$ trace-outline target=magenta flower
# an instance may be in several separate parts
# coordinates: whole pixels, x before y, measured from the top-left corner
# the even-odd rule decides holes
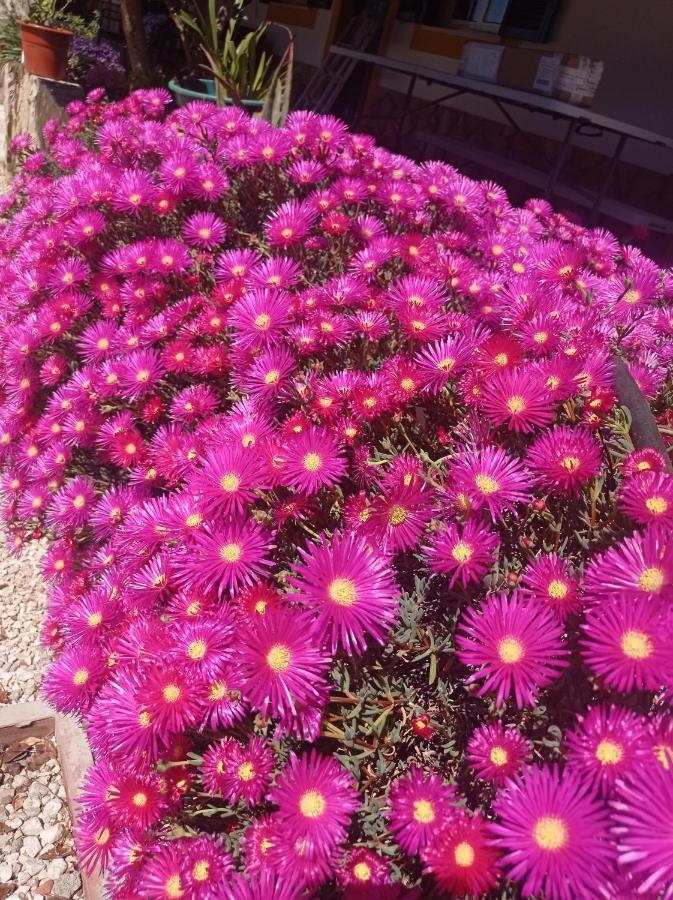
[[[627,778],[617,783],[617,795],[613,803],[613,832],[617,839],[618,862],[637,885],[637,893],[670,898],[673,881],[673,849],[669,838],[673,824],[673,772],[669,769],[657,766],[640,769]]]
[[[282,451],[281,476],[284,483],[308,495],[316,494],[322,487],[333,487],[345,473],[346,465],[339,445],[335,438],[324,429],[311,428],[286,443]]]
[[[255,524],[243,524],[229,523],[213,529],[193,534],[191,544],[176,560],[176,573],[183,583],[191,583],[207,589],[216,588],[220,594],[251,583],[265,574],[271,563],[267,555],[273,549],[262,528]]]
[[[469,740],[467,758],[480,780],[489,781],[500,787],[513,775],[519,773],[525,763],[529,761],[531,753],[531,744],[514,728],[504,728],[499,722],[491,725],[483,725],[474,731]]]
[[[609,835],[607,813],[598,798],[576,772],[566,772],[562,776],[556,768],[534,768],[510,780],[492,804],[499,820],[490,825],[495,845],[503,851],[502,863],[509,878],[520,883],[523,897],[543,894],[551,900],[572,900],[579,896],[596,896],[602,884],[610,874],[615,863],[615,851]]]
[[[653,523],[662,523],[668,526],[673,525],[673,475],[666,472],[646,471],[625,481],[620,492],[620,505],[624,513],[638,524],[647,525]]]
[[[391,829],[399,846],[407,853],[416,854],[423,850],[457,812],[455,804],[458,798],[456,789],[446,784],[438,773],[412,766],[406,774],[397,779],[390,787],[388,817]]]
[[[270,792],[269,797],[278,807],[277,817],[280,829],[293,841],[303,841],[308,855],[315,854],[324,858],[338,845],[344,841],[351,816],[359,807],[359,800],[352,777],[333,759],[319,755],[314,751],[299,757],[292,755]]]
[[[542,553],[523,570],[521,581],[523,595],[546,606],[562,621],[580,609],[582,604],[577,577],[571,574],[567,562],[554,553]]]
[[[313,625],[306,615],[284,610],[265,615],[254,628],[247,631],[245,639],[239,646],[239,658],[242,675],[245,681],[244,693],[247,700],[265,716],[295,716],[299,705],[314,703],[320,700],[320,686],[331,658],[320,647]]]
[[[523,503],[529,501],[532,480],[528,471],[519,461],[500,448],[488,447],[477,451],[466,451],[458,458],[449,464],[448,473],[454,493],[464,507],[476,510],[485,509],[497,521],[501,521],[505,510],[514,510],[517,503]]]
[[[500,871],[497,852],[490,844],[486,821],[476,812],[470,817],[465,811],[456,811],[455,815],[441,828],[421,854],[427,872],[431,873],[440,890],[452,896],[476,896],[485,894],[496,885]]]
[[[576,427],[560,426],[539,436],[529,448],[527,462],[537,478],[539,484],[546,490],[559,495],[576,495],[584,484],[599,473],[602,463],[601,448],[588,430]]]
[[[311,545],[307,550],[300,550],[303,562],[295,568],[296,575],[290,581],[297,592],[294,596],[316,614],[317,630],[326,634],[333,655],[339,647],[351,654],[363,653],[367,648],[367,635],[382,644],[398,614],[399,589],[389,568],[354,534],[334,536],[331,544]]]
[[[544,387],[535,381],[526,367],[522,366],[517,368],[497,373],[485,383],[480,400],[480,405],[491,422],[497,425],[506,425],[509,430],[526,433],[549,424],[555,417],[554,405]]]
[[[513,694],[519,708],[535,704],[540,691],[555,681],[567,665],[568,650],[562,641],[563,629],[551,612],[540,606],[527,603],[518,591],[509,597],[505,594],[491,595],[479,611],[470,606],[463,614],[456,639],[457,655],[461,662],[478,670],[466,679],[468,684],[478,681],[484,681],[478,692],[480,696],[491,691],[496,691],[496,701],[499,706]]]
[[[597,706],[590,709],[586,716],[578,716],[578,727],[566,737],[568,769],[576,769],[588,782],[592,781],[604,796],[612,795],[616,780],[626,777],[651,760],[645,727],[645,719],[632,711],[613,706]]]
[[[486,573],[492,565],[495,553],[500,541],[495,533],[475,519],[469,519],[462,529],[451,523],[436,533],[432,542],[426,553],[431,571],[450,575],[449,587],[459,580],[464,589],[471,583],[480,583]]]

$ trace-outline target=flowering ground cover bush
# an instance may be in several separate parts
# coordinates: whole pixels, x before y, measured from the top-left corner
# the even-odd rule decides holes
[[[168,95],[159,89],[106,106],[97,93],[46,128],[47,153],[24,146],[24,167],[2,205],[2,396],[0,438],[4,521],[14,548],[45,532],[53,540],[44,561],[50,604],[43,637],[57,655],[43,686],[54,706],[82,718],[96,759],[83,790],[77,837],[82,866],[104,868],[114,898],[418,897],[439,894],[575,898],[672,896],[673,870],[673,477],[663,454],[631,445],[628,413],[614,399],[615,352],[659,410],[670,404],[671,276],[603,230],[575,226],[539,200],[514,209],[498,185],[468,180],[448,165],[396,157],[331,117],[295,112],[281,131],[239,112],[197,103],[167,114]]]

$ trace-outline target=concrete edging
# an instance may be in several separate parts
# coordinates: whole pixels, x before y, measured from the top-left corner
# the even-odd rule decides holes
[[[30,737],[46,737],[54,735],[58,753],[59,762],[72,822],[76,821],[77,816],[76,799],[87,770],[94,762],[83,728],[74,719],[55,712],[42,700],[8,705],[0,708],[0,744],[11,743]],[[80,870],[85,900],[104,900],[103,880],[98,873],[90,876]]]

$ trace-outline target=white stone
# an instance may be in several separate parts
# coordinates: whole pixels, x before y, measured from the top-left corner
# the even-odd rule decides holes
[[[26,837],[23,843],[23,851],[28,858],[34,859],[39,855],[42,850],[42,845],[38,837],[31,835]]]
[[[4,884],[10,882],[12,879],[13,872],[12,871],[12,866],[7,863],[2,863],[0,866],[0,883]]]
[[[56,844],[62,836],[64,832],[64,827],[61,823],[57,823],[45,827],[40,835],[40,839],[43,847],[46,847],[47,844]]]
[[[49,861],[45,871],[45,877],[49,879],[57,879],[67,871],[67,864],[65,860],[61,858],[59,858]]]
[[[33,877],[43,870],[45,866],[45,861],[38,858],[27,858],[23,864],[23,868]]]
[[[62,807],[61,801],[57,798],[51,798],[44,806],[41,813],[41,817],[45,822],[50,823],[56,819]]]
[[[38,818],[34,817],[28,819],[23,823],[22,830],[25,835],[39,835],[43,828],[42,822]]]

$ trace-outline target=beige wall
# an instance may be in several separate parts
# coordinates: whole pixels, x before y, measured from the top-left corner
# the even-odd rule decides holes
[[[594,110],[657,132],[673,136],[673,0],[563,0],[552,34],[551,49],[580,53],[602,59],[606,65],[594,104]]]
[[[564,0],[549,43],[523,45],[588,55],[604,60],[605,69],[593,106],[595,111],[658,133],[673,136],[673,0],[641,0],[640,4],[626,0]],[[415,50],[410,47],[415,25],[396,21],[386,56],[453,73],[458,72],[459,60]],[[673,152],[630,140],[623,154],[625,160],[665,173],[673,173]],[[514,110],[515,117],[522,127],[532,132],[558,139],[564,136],[565,123],[521,110]],[[493,104],[484,99],[467,95],[450,102],[454,107],[497,121],[506,122]],[[600,137],[575,137],[575,144],[609,155],[617,142],[613,134]],[[394,90],[406,92],[408,77],[385,71],[381,78],[381,85]],[[446,94],[446,88],[419,84],[414,95],[428,99]],[[474,40],[479,40],[479,32],[474,32]]]

